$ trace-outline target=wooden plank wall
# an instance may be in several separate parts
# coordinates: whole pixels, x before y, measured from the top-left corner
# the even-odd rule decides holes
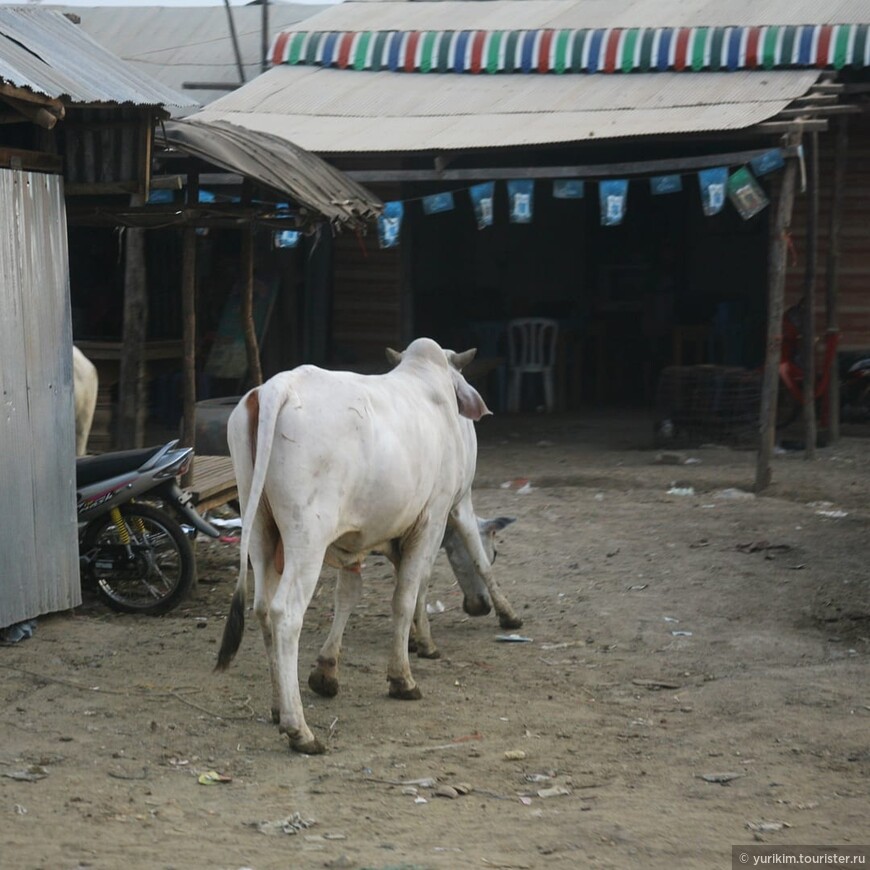
[[[398,349],[403,348],[403,296],[402,244],[395,248],[380,250],[376,230],[373,226],[364,237],[343,231],[335,240],[334,251],[335,270],[333,280],[332,341],[331,356],[334,363],[343,368],[386,369],[385,348],[389,346]]]
[[[870,350],[870,116],[849,116],[848,125],[848,152],[840,248],[839,321],[841,332],[840,351],[848,353]],[[830,132],[820,134],[820,197],[818,265],[816,291],[816,327],[818,336],[825,335],[825,289],[833,168],[834,125],[832,121]],[[794,255],[790,255],[786,281],[786,305],[792,305],[803,293],[806,246],[806,218],[807,196],[797,194],[791,233]]]

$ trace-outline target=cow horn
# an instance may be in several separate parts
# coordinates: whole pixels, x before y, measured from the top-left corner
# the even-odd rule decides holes
[[[468,350],[460,353],[453,352],[452,363],[457,370],[462,371],[474,358],[477,352],[477,348],[472,348]]]
[[[387,347],[385,351],[388,362],[393,366],[398,365],[401,361],[402,357],[401,353],[389,347]]]

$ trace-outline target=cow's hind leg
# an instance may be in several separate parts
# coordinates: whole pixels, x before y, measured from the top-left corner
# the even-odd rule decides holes
[[[444,526],[435,526],[431,523],[423,523],[401,542],[401,557],[397,566],[397,580],[392,603],[394,630],[392,648],[388,668],[389,696],[404,700],[418,700],[422,695],[411,674],[408,652],[408,641],[421,587],[428,579],[443,536]],[[422,598],[425,609],[425,594]]]
[[[424,581],[421,586],[417,599],[412,627],[412,642],[409,642],[409,652],[416,652],[418,657],[432,659],[440,658],[440,654],[431,635],[431,629],[427,611],[427,598],[426,594],[428,582]]]
[[[361,572],[357,569],[340,569],[336,581],[334,615],[329,634],[318,656],[317,663],[308,678],[309,687],[316,693],[326,697],[334,697],[339,690],[338,670],[343,632],[352,611],[359,601],[361,594]]]
[[[280,573],[275,566],[273,556],[275,550],[276,534],[274,529],[268,530],[261,521],[256,520],[252,530],[251,562],[255,580],[253,610],[260,626],[269,667],[271,690],[271,719],[276,725],[279,720],[279,698],[278,671],[273,641],[271,620],[269,615],[271,602],[277,590],[280,579]]]
[[[315,738],[305,721],[298,680],[298,648],[303,619],[318,580],[325,546],[315,552],[284,549],[285,564],[278,587],[269,607],[269,616],[277,677],[278,702],[279,714],[278,719],[279,731],[287,735],[291,750],[307,754],[319,754],[325,751],[323,744]]]

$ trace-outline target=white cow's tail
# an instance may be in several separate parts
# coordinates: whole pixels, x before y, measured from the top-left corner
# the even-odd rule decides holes
[[[285,403],[294,393],[290,387],[290,393],[280,392],[268,386],[251,391],[245,398],[248,421],[249,444],[253,466],[251,486],[242,520],[242,530],[240,544],[240,565],[239,574],[221,644],[215,669],[221,671],[227,668],[239,648],[244,630],[244,617],[249,547],[252,529],[262,498],[279,414]]]

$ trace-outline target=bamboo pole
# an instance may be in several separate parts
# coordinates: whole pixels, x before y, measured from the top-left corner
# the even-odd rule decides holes
[[[791,221],[794,200],[797,163],[795,159],[789,157],[784,168],[781,185],[776,204],[776,212],[771,227],[768,272],[768,297],[766,358],[763,372],[760,417],[760,433],[755,482],[755,492],[762,492],[771,482],[771,464],[776,432],[776,415],[782,335],[781,331],[787,247],[787,231]]]
[[[848,118],[844,116],[837,119],[834,146],[834,161],[832,185],[832,196],[826,265],[826,330],[829,335],[839,333],[838,312],[838,286],[839,276],[841,231],[845,183],[845,175],[848,141]],[[828,393],[829,443],[836,441],[840,436],[840,381],[837,355],[835,354]]]
[[[806,145],[807,155],[807,197],[806,250],[802,336],[803,378],[804,459],[809,461],[816,459],[817,433],[815,402],[816,376],[815,341],[816,274],[818,258],[818,213],[819,209],[818,132],[811,132],[808,137]]]

